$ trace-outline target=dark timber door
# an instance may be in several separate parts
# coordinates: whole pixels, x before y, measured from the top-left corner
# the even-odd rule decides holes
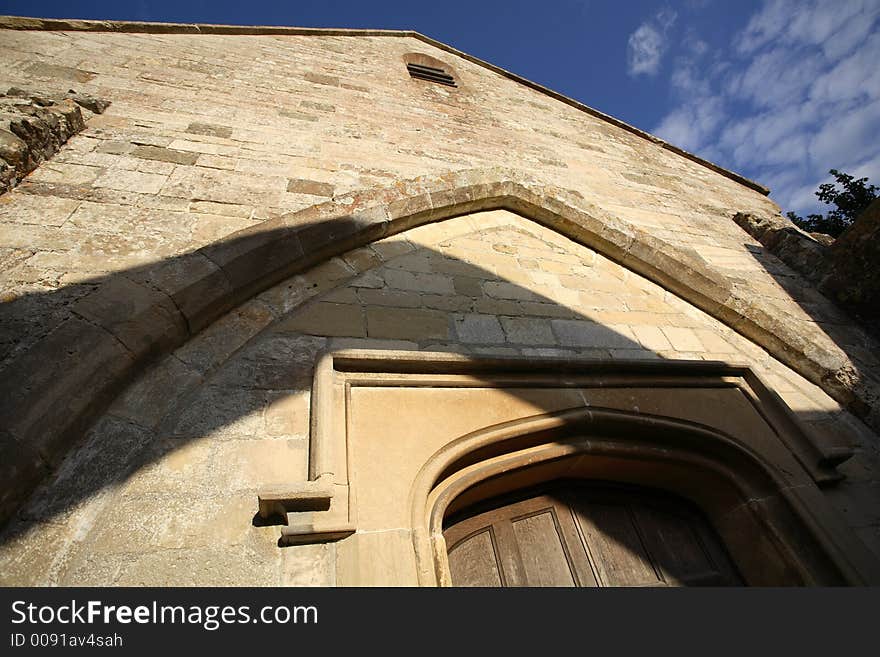
[[[714,531],[698,511],[685,501],[653,490],[604,485],[572,484],[544,490],[524,499],[520,497],[491,502],[464,519],[454,519],[444,531],[453,586],[647,586],[742,585],[742,581]]]

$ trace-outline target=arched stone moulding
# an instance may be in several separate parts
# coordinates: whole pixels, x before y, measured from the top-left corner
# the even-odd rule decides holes
[[[817,327],[809,337],[794,329],[781,317],[753,302],[729,279],[707,265],[697,253],[679,249],[590,204],[576,192],[559,189],[515,170],[493,168],[458,172],[397,182],[392,187],[351,194],[245,229],[193,252],[100,283],[95,291],[74,305],[75,318],[35,345],[7,368],[3,407],[16,448],[4,474],[13,480],[0,512],[6,518],[46,474],[48,464],[55,464],[145,364],[181,345],[231,309],[273,285],[347,251],[421,225],[483,210],[504,209],[520,214],[598,252],[667,289],[741,333],[813,383],[876,430],[880,427],[880,387],[875,376],[857,366]],[[81,358],[67,359],[62,368],[44,368],[46,362],[54,363],[73,346],[86,352]],[[21,386],[16,382],[28,379],[32,385]]]
[[[781,318],[753,303],[727,278],[714,270],[695,252],[682,250],[589,203],[579,193],[554,187],[516,170],[494,168],[456,172],[398,182],[392,187],[355,193],[237,232],[192,254],[199,263],[184,263],[186,276],[181,275],[179,262],[167,268],[160,264],[154,282],[165,290],[169,279],[186,283],[180,291],[167,290],[193,333],[254,294],[331,257],[410,228],[482,210],[507,209],[535,221],[593,249],[667,289],[745,335],[876,428],[873,408],[880,397],[880,384],[855,368],[848,357],[829,340],[820,343],[795,331]],[[202,268],[209,262],[211,271]]]
[[[680,249],[589,203],[577,192],[555,187],[515,170],[493,168],[449,173],[441,176],[428,176],[397,183],[390,188],[353,194],[240,231],[216,244],[205,247],[199,252],[222,269],[232,287],[228,298],[220,299],[223,311],[271,285],[340,253],[421,225],[479,211],[503,209],[515,212],[594,250],[672,292],[754,341],[769,353],[824,390],[875,429],[880,427],[875,405],[880,396],[880,383],[854,366],[849,357],[829,339],[802,335],[770,310],[755,303],[728,278],[711,268],[696,252]],[[203,307],[210,298],[201,297],[189,325],[199,327],[219,314]]]
[[[707,513],[753,584],[861,584],[880,581],[880,565],[823,497],[818,485],[835,479],[834,455],[823,454],[779,399],[745,366],[709,361],[632,361],[628,363],[558,359],[478,358],[419,352],[345,351],[324,355],[316,370],[313,392],[309,482],[283,490],[267,491],[259,497],[261,515],[283,517],[282,545],[348,538],[342,544],[355,553],[336,573],[342,585],[440,585],[449,584],[442,525],[445,513],[485,498],[542,481],[574,477],[607,479],[662,488],[689,498]],[[521,390],[546,390],[567,406],[523,418],[503,408],[490,417],[503,421],[461,435],[444,428],[460,410],[446,398],[488,400],[490,390],[508,394],[522,397]],[[368,572],[379,554],[396,554],[393,564],[383,573]],[[571,408],[569,391],[580,393],[584,406]],[[400,420],[386,409],[406,407],[408,420]]]

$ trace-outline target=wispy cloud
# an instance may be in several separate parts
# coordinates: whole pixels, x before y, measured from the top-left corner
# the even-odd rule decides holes
[[[816,209],[817,201],[812,192],[828,178],[827,169],[835,168],[880,181],[880,56],[880,0],[766,0],[741,32],[733,36],[730,48],[713,49],[690,33],[673,62],[669,85],[679,104],[656,125],[654,132],[669,141],[770,185],[775,199],[785,208],[805,213]]]
[[[641,24],[629,37],[627,55],[628,72],[632,76],[644,75],[653,76],[659,71],[661,60],[668,47],[668,34],[677,19],[677,14],[669,8],[660,11],[655,16]]]

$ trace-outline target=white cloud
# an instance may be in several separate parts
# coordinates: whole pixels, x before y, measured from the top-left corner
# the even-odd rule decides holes
[[[863,38],[879,10],[876,0],[767,0],[760,11],[751,18],[746,28],[735,40],[736,49],[742,54],[750,54],[772,43],[781,45],[798,44],[818,45],[827,50],[827,54],[833,57],[845,54],[844,50],[850,49],[861,34]]]
[[[630,36],[628,42],[628,72],[633,76],[643,74],[653,75],[657,73],[665,45],[663,38],[657,29],[647,24],[643,24],[634,32]]]
[[[759,106],[780,106],[799,102],[803,99],[810,84],[821,74],[824,64],[824,56],[820,53],[798,53],[784,47],[779,47],[756,55],[745,70],[740,80],[738,92]]]
[[[880,135],[880,101],[875,101],[867,105],[855,108],[839,117],[825,123],[811,140],[810,155],[815,162],[830,162],[834,168],[840,168],[845,164],[854,164],[870,157],[878,152],[878,135]]]
[[[659,70],[661,60],[667,49],[668,45],[667,35],[677,19],[677,13],[665,7],[651,19],[643,23],[629,36],[627,54],[628,71],[631,76],[636,76],[644,74],[649,76],[656,75]]]
[[[695,104],[681,107],[666,116],[654,132],[668,142],[689,151],[695,151],[703,149],[707,144],[709,138],[723,121],[725,116],[722,102],[720,98],[706,98]]]
[[[830,70],[815,79],[810,89],[810,99],[819,102],[837,102],[862,96],[873,98],[880,98],[880,33],[875,33],[855,52],[838,63]]]
[[[850,174],[857,178],[867,177],[869,180],[869,184],[873,184],[880,188],[880,152],[871,158],[853,167],[849,171]]]
[[[655,127],[654,132],[674,144],[701,154],[770,186],[778,203],[802,214],[822,209],[813,192],[821,182],[829,182],[830,167],[868,178],[880,185],[880,29],[880,0],[766,0],[742,31],[732,37],[731,49],[710,47],[689,31],[669,79],[672,92],[679,102]]]

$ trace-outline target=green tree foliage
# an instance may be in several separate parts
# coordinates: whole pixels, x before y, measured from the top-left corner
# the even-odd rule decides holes
[[[809,232],[825,233],[834,237],[839,236],[874,199],[878,198],[879,189],[874,185],[866,185],[868,178],[856,179],[852,176],[832,168],[829,172],[837,182],[821,184],[815,194],[826,205],[835,205],[834,209],[829,210],[826,215],[811,214],[804,218],[791,211],[785,215],[796,225]],[[842,191],[837,188],[838,184],[842,186]]]

